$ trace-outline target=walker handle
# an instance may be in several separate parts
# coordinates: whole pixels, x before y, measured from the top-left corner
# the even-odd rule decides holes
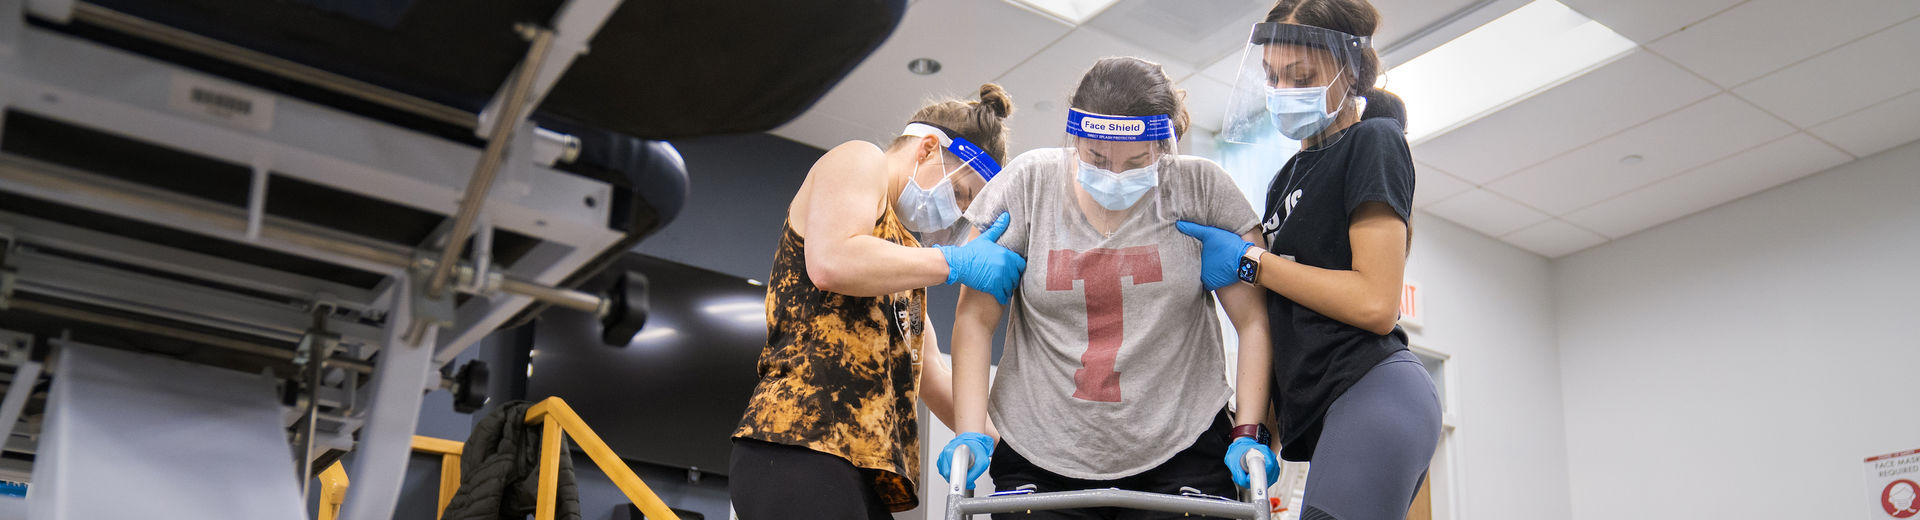
[[[968,446],[963,443],[955,447],[948,470],[948,483],[947,514],[945,518],[949,520],[958,520],[964,518],[959,512],[959,499],[969,496],[967,486],[971,482],[966,478],[970,470],[972,457]]]
[[[1267,460],[1265,455],[1259,450],[1247,450],[1242,461],[1249,479],[1251,497],[1249,501],[1255,504],[1256,520],[1269,520],[1271,513],[1271,506],[1269,502],[1268,491]]]

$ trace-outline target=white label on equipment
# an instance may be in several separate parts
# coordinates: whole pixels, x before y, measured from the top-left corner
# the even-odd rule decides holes
[[[1920,514],[1920,449],[1916,449],[1865,458],[1865,480],[1870,520],[1896,520],[1913,518]]]
[[[258,132],[270,131],[276,99],[273,95],[253,89],[200,76],[182,73],[172,75],[168,104],[173,110],[202,117]]]

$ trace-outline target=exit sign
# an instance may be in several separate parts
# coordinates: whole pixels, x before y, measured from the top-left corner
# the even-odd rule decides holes
[[[1400,299],[1400,317],[1399,322],[1403,327],[1417,330],[1423,327],[1426,308],[1424,304],[1424,293],[1419,282],[1407,278],[1404,283]]]

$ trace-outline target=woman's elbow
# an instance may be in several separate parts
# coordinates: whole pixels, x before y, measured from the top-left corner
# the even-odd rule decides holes
[[[806,268],[808,279],[816,288],[827,292],[842,293],[844,277],[839,270],[828,262],[809,259]]]
[[[1399,317],[1399,307],[1395,301],[1393,305],[1380,305],[1365,311],[1356,325],[1365,330],[1378,335],[1389,335],[1397,325]]]

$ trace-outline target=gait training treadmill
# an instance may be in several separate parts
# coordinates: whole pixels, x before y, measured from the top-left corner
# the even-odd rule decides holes
[[[424,391],[447,389],[463,412],[484,405],[488,367],[451,362],[480,339],[556,305],[597,314],[608,344],[623,345],[646,323],[645,273],[631,273],[603,295],[574,289],[679,213],[692,177],[667,139],[769,130],[799,115],[887,37],[905,10],[906,0],[731,2],[619,0],[0,0],[0,373],[7,391],[0,403],[0,480],[30,481],[33,518],[304,518],[304,481],[344,453],[357,452],[344,518],[391,518]]]

